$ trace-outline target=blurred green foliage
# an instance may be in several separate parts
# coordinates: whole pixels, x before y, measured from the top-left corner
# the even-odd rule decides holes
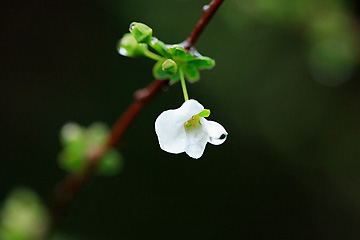
[[[354,73],[355,67],[359,64],[358,60],[360,55],[359,48],[358,30],[354,16],[350,13],[346,2],[341,0],[322,0],[318,1],[306,0],[295,0],[291,1],[283,0],[241,0],[237,1],[233,1],[226,6],[229,11],[225,16],[231,25],[241,31],[254,27],[257,24],[269,25],[287,31],[299,32],[308,42],[308,59],[309,69],[314,79],[323,84],[329,86],[336,86],[341,84],[350,79]],[[242,15],[242,19],[237,17],[238,13]]]
[[[140,44],[142,43],[147,44],[151,44],[152,33],[153,31],[151,28],[146,25],[142,23],[140,23],[134,22],[130,24],[129,30],[130,32],[138,43]]]
[[[47,210],[36,193],[29,189],[25,188],[18,188],[13,190],[5,201],[0,211],[0,240],[36,240],[43,239],[49,224],[49,215]]]
[[[81,173],[85,170],[89,156],[96,153],[104,144],[107,139],[109,132],[109,128],[103,123],[98,122],[92,124],[87,129],[75,123],[66,123],[61,130],[60,139],[64,149],[59,155],[59,163],[60,167],[67,171],[75,173]],[[115,175],[122,170],[123,164],[123,158],[117,149],[110,149],[101,160],[96,173],[100,175],[111,176]]]

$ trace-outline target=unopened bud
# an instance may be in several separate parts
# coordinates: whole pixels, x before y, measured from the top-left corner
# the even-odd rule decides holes
[[[149,44],[151,40],[152,36],[152,29],[146,25],[141,23],[134,22],[132,23],[131,24],[129,30],[130,32],[134,37],[138,43],[144,43]]]
[[[186,55],[186,52],[183,47],[182,47],[178,45],[173,45],[169,48],[169,52],[172,56],[181,57],[182,57]]]
[[[174,75],[177,71],[177,66],[176,62],[171,59],[167,59],[167,60],[163,62],[162,66],[162,70],[166,73],[170,75]]]
[[[119,41],[117,45],[117,49],[120,54],[124,56],[131,57],[135,57],[144,55],[144,51],[147,49],[147,45],[145,44],[139,44],[135,39],[132,34],[128,33],[127,32]]]

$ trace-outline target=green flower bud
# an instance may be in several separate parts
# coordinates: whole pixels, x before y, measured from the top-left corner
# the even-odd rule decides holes
[[[178,45],[173,45],[169,48],[169,52],[172,56],[179,57],[183,57],[187,55],[187,54],[183,47],[182,47]]]
[[[146,25],[141,23],[134,22],[132,23],[131,24],[129,30],[130,32],[134,37],[138,43],[144,43],[149,44],[151,40],[152,36],[152,29]]]
[[[145,51],[147,50],[147,45],[145,44],[139,44],[131,33],[126,33],[119,41],[117,45],[117,49],[120,54],[124,56],[131,57],[143,56]]]
[[[160,61],[156,62],[156,63],[153,68],[153,74],[154,78],[164,80],[169,78],[170,77],[166,72],[162,71],[162,65],[163,61]]]
[[[177,66],[176,62],[171,59],[167,59],[162,65],[162,71],[163,71],[170,75],[174,75],[177,71]]]

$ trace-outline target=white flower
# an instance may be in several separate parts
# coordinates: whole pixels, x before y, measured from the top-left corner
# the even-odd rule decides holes
[[[205,109],[198,101],[191,99],[186,101],[185,101],[181,107],[177,109],[173,109],[162,112],[155,121],[155,131],[157,135],[161,149],[167,152],[177,154],[185,152],[191,157],[197,159],[201,157],[208,142],[215,145],[222,144],[226,139],[228,133],[226,131],[223,126],[216,122],[207,120],[203,117],[199,117],[199,114]]]

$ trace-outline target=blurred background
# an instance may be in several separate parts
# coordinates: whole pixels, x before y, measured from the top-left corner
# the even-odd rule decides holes
[[[58,229],[59,239],[267,239],[357,239],[360,235],[360,84],[359,52],[360,20],[359,4],[354,0],[291,0],[230,0],[224,2],[197,43],[199,52],[216,60],[216,67],[210,71],[202,71],[200,82],[188,86],[189,95],[211,110],[211,119],[221,123],[229,133],[227,141],[221,146],[208,145],[202,158],[198,160],[190,159],[186,154],[174,155],[166,153],[159,148],[153,122],[162,111],[180,106],[183,100],[181,89],[178,84],[157,95],[137,118],[119,148],[124,159],[124,169],[115,177],[98,177],[91,180],[75,198],[65,219]],[[62,148],[59,138],[60,128],[70,120],[86,127],[97,121],[101,121],[111,126],[131,102],[134,91],[147,85],[153,80],[151,72],[154,62],[146,58],[133,59],[120,56],[116,50],[116,43],[128,29],[132,21],[144,22],[154,29],[154,36],[167,43],[180,43],[187,37],[201,15],[202,7],[209,1],[171,0],[134,0],[22,1],[4,1],[1,5],[1,98],[0,139],[1,143],[0,178],[0,196],[3,231],[12,196],[18,196],[20,192],[12,192],[18,187],[26,187],[35,191],[24,190],[25,199],[22,206],[28,207],[39,198],[46,202],[53,188],[66,174],[58,165],[57,157]],[[14,219],[23,213],[16,212]]]

